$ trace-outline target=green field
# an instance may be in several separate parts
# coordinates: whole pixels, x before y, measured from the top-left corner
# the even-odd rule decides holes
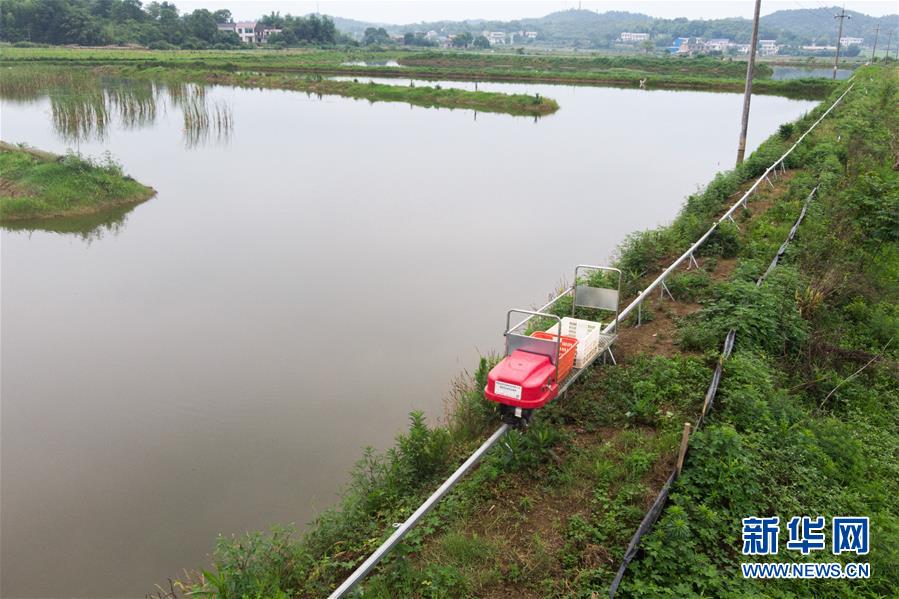
[[[396,50],[377,52],[353,49],[341,50],[262,50],[156,51],[136,49],[50,48],[3,48],[0,66],[35,63],[90,66],[107,65],[128,65],[140,69],[157,68],[214,71],[251,71],[255,73],[279,72],[306,75],[370,77],[397,77],[439,80],[529,82],[636,87],[644,79],[647,89],[682,89],[737,92],[743,91],[746,65],[741,61],[704,57],[690,58],[645,56],[564,55],[483,53],[467,51],[443,51],[415,52]],[[754,93],[813,99],[823,98],[837,84],[827,79],[772,80],[770,67],[760,63],[755,80]],[[370,66],[395,61],[400,66]]]

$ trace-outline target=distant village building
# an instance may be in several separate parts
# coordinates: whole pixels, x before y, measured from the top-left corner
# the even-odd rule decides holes
[[[776,55],[779,48],[775,40],[759,40],[758,54],[763,56]]]
[[[650,39],[650,33],[625,32],[621,32],[619,38],[620,42],[631,43],[636,43],[648,40]]]
[[[703,49],[702,40],[698,38],[678,37],[674,41],[667,49],[671,54],[684,55],[690,55]]]
[[[704,43],[705,51],[710,52],[715,51],[724,53],[733,46],[732,40],[721,38],[714,39],[710,39]]]
[[[864,38],[850,37],[840,37],[840,46],[862,45],[864,41]]]
[[[483,36],[487,38],[487,39],[491,45],[504,45],[506,41],[507,34],[504,32],[484,32]]]
[[[272,35],[281,34],[283,29],[277,28],[263,28],[261,34],[261,43],[268,43],[268,38]]]
[[[433,30],[429,30],[424,36],[425,39],[429,41],[436,41],[439,37],[439,33]]]
[[[255,43],[264,41],[266,30],[255,22],[239,22],[235,23],[221,23],[217,24],[218,31],[227,32],[234,32],[240,37],[240,41],[244,43]],[[280,30],[275,31],[280,32]]]
[[[222,23],[217,25],[218,31],[228,31],[235,32],[240,38],[241,42],[248,43],[253,43],[262,42],[267,35],[264,34],[264,28],[255,22],[238,22],[236,23]]]
[[[818,45],[814,44],[812,45],[808,45],[800,46],[801,50],[813,52],[828,51],[835,51],[837,46],[823,45]]]
[[[735,44],[734,47],[737,53],[743,55],[748,55],[750,50],[750,44]]]
[[[508,34],[509,35],[508,39],[510,44],[514,44],[516,40],[526,41],[533,40],[537,38],[538,33],[534,31],[519,30]]]

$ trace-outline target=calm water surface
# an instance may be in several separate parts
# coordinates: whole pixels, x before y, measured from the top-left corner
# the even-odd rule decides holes
[[[193,143],[177,110],[159,110],[152,122],[136,127],[110,122],[103,139],[74,142],[58,133],[47,98],[2,105],[2,138],[59,153],[73,146],[95,157],[109,150],[135,178],[158,189],[158,197],[82,234],[39,230],[4,230],[2,242],[2,596],[140,596],[183,568],[204,566],[216,535],[263,529],[274,523],[305,523],[335,500],[363,446],[387,447],[415,408],[439,418],[451,378],[475,364],[478,354],[501,346],[505,309],[539,303],[579,263],[604,263],[627,233],[669,221],[689,194],[734,160],[741,95],[480,83],[479,89],[525,91],[557,98],[562,108],[556,115],[539,120],[326,97],[322,100],[295,92],[210,88],[206,98],[230,109],[231,135],[214,143]],[[798,117],[814,103],[765,96],[753,98],[750,144],[753,148],[782,122]]]
[[[773,71],[772,75],[772,79],[779,80],[785,80],[805,78],[832,78],[833,74],[833,68],[816,68],[785,66],[772,66]],[[836,80],[847,80],[852,74],[854,69],[849,69],[837,68]]]

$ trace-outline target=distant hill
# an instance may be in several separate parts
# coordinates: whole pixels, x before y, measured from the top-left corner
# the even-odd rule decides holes
[[[396,28],[396,25],[381,23],[374,23],[355,20],[341,17],[329,16],[335,24],[336,28],[340,31],[354,37],[361,37],[367,27],[383,27],[389,30]]]
[[[791,36],[804,42],[814,42],[836,44],[838,27],[834,15],[840,12],[840,7],[825,8],[786,10],[777,11],[760,19],[760,28],[764,27],[767,35],[777,38],[784,37],[784,41]],[[850,37],[859,37],[873,42],[874,31],[878,24],[884,37],[891,30],[895,31],[899,26],[899,14],[876,18],[854,11],[847,10],[846,14],[851,18],[844,20],[843,35]]]
[[[617,11],[598,13],[593,11],[572,9],[549,14],[544,17],[509,21],[472,20],[427,22],[403,25],[367,23],[334,17],[338,29],[352,35],[360,36],[366,27],[384,27],[390,33],[397,34],[413,31],[436,31],[441,34],[467,32],[478,34],[485,30],[510,32],[523,30],[538,31],[538,44],[580,47],[606,47],[614,42],[622,31],[649,32],[660,47],[677,37],[728,38],[739,43],[748,43],[751,35],[751,20],[742,18],[715,19],[711,20],[661,19],[642,14]],[[779,43],[796,45],[814,43],[834,45],[837,35],[837,25],[833,16],[839,12],[839,7],[827,8],[780,10],[760,18],[760,38],[765,39],[777,39]],[[877,18],[853,11],[846,11],[851,18],[845,21],[843,35],[872,39],[875,27],[879,24],[884,35],[890,30],[898,30],[894,36],[899,42],[899,14]]]

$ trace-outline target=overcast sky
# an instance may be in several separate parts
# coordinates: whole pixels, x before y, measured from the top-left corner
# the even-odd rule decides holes
[[[642,13],[663,18],[685,17],[693,19],[707,19],[739,16],[752,18],[753,4],[751,0],[732,1],[708,0],[679,1],[675,0],[644,0],[632,1],[610,0],[569,1],[555,0],[491,0],[483,1],[461,0],[318,0],[249,0],[229,1],[207,0],[173,0],[182,12],[189,12],[197,8],[219,9],[224,8],[230,9],[235,19],[250,19],[275,11],[300,15],[315,12],[365,21],[398,24],[404,24],[425,21],[479,19],[511,20],[528,17],[540,17],[555,11],[578,7],[601,12],[616,10]],[[817,8],[834,5],[835,1],[799,0],[763,0],[762,14],[788,9]],[[874,16],[897,13],[897,3],[893,1],[868,1],[850,0],[845,3],[846,8]]]

